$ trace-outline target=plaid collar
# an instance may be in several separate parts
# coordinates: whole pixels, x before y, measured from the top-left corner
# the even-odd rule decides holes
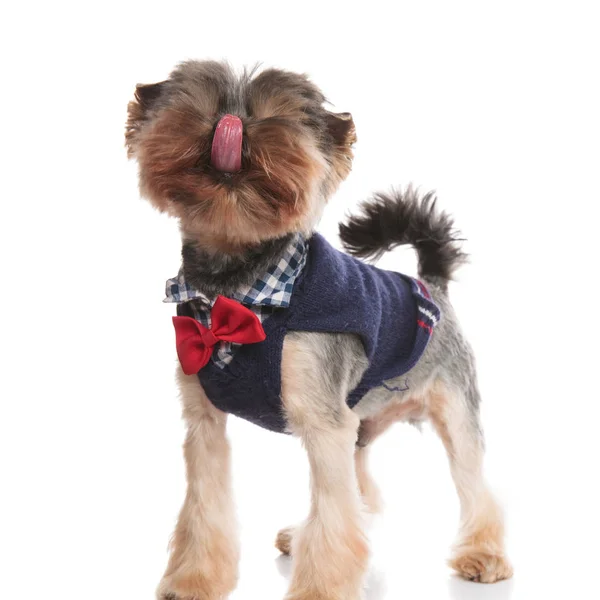
[[[243,304],[253,307],[267,306],[278,307],[288,307],[290,302],[294,284],[306,263],[308,244],[304,237],[300,234],[296,234],[292,239],[277,263],[273,265],[260,277],[253,284],[244,287],[235,292],[231,297]],[[188,284],[185,279],[181,268],[177,276],[166,281],[166,297],[162,302],[173,303],[183,303],[192,300],[199,300],[204,304],[211,306],[215,300],[209,298]]]

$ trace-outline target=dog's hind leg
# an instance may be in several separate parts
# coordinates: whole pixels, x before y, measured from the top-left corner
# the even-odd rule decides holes
[[[422,416],[423,404],[421,400],[413,398],[403,399],[399,397],[390,401],[377,413],[363,419],[359,431],[355,459],[358,480],[364,504],[368,511],[373,514],[380,512],[381,508],[381,503],[379,491],[367,468],[367,456],[372,443],[392,425],[397,422],[411,420],[417,420]]]
[[[479,395],[475,382],[467,382],[465,390],[461,390],[459,385],[438,383],[433,387],[428,404],[428,415],[435,429],[440,436],[448,454],[452,475],[459,496],[461,508],[461,525],[459,541],[455,546],[450,565],[464,578],[489,584],[512,576],[512,569],[504,553],[504,529],[502,512],[485,483],[482,471],[484,444],[478,416]]]
[[[296,530],[292,541],[293,573],[287,600],[359,600],[368,558],[368,548],[363,529],[362,503],[358,487],[354,458],[359,419],[346,405],[346,369],[351,366],[338,364],[334,367],[320,358],[312,337],[299,335],[286,337],[282,365],[282,395],[289,426],[293,433],[301,438],[309,458],[311,477],[311,508],[309,516],[304,525]]]
[[[368,457],[369,447],[357,445],[354,453],[355,465],[357,480],[363,503],[368,513],[375,514],[380,512],[381,508],[381,501],[378,487],[371,475],[368,469]],[[275,544],[276,548],[282,553],[286,555],[290,555],[292,550],[292,542],[294,534],[297,530],[297,527],[289,527],[279,531]]]
[[[168,566],[157,592],[159,600],[219,600],[234,589],[237,581],[238,555],[237,536],[230,480],[230,450],[225,431],[227,416],[212,405],[206,396],[196,375],[188,376],[179,370],[178,379],[183,405],[183,412],[188,428],[184,449],[186,463],[188,488],[171,543],[171,552]]]

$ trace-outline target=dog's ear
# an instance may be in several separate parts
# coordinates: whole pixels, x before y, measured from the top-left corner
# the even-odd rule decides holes
[[[135,156],[136,141],[136,137],[147,118],[151,109],[155,107],[159,98],[164,91],[166,81],[153,84],[138,84],[135,90],[134,99],[128,105],[128,117],[126,125],[126,146],[130,157]]]
[[[140,105],[146,109],[149,109],[156,101],[165,87],[166,81],[152,84],[137,84],[135,92],[135,99]]]
[[[344,147],[349,147],[357,141],[356,130],[351,114],[346,112],[338,113],[327,112],[326,119],[328,129],[333,138],[336,145]]]

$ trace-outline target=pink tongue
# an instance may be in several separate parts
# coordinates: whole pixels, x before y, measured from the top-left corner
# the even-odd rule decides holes
[[[243,131],[243,124],[239,117],[228,114],[221,118],[217,125],[213,138],[211,156],[211,162],[214,168],[220,171],[231,173],[241,170],[241,155]]]

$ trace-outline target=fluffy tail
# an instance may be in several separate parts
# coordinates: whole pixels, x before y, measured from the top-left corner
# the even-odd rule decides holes
[[[409,188],[404,192],[394,191],[390,194],[377,193],[373,198],[362,203],[360,214],[350,216],[346,223],[340,224],[340,235],[345,248],[351,254],[358,257],[376,259],[397,246],[408,244],[412,245],[418,253],[419,276],[425,279],[439,278],[447,282],[458,267],[466,261],[467,255],[462,252],[452,218],[446,213],[437,211],[435,194],[431,192],[420,198],[415,190]]]

